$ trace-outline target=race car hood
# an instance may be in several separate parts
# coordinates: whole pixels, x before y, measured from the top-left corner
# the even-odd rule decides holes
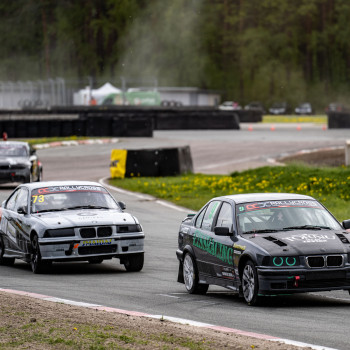
[[[250,235],[249,240],[262,248],[272,255],[278,254],[281,255],[298,255],[334,253],[346,253],[349,246],[350,248],[350,235],[346,232],[342,231],[322,230],[295,230],[283,232],[258,234],[254,235]]]
[[[36,214],[32,214],[48,228],[60,228],[69,227],[88,226],[95,225],[93,226],[104,225],[113,225],[122,224],[124,225],[137,223],[132,215],[116,210],[105,210],[101,209],[95,210],[83,210],[71,210],[56,212],[52,212]]]
[[[18,164],[25,165],[29,166],[30,164],[28,158],[24,157],[2,157],[4,158],[0,158],[0,165],[16,165]]]

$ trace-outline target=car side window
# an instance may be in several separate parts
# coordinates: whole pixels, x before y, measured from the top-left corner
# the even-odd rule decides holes
[[[205,207],[200,213],[197,218],[195,222],[195,227],[200,228],[202,224],[203,217],[206,211],[207,207]]]
[[[24,205],[27,209],[28,203],[28,190],[24,188],[23,187],[20,191],[20,192],[17,197],[14,210],[17,211],[19,207],[23,207]]]
[[[220,201],[212,201],[209,205],[204,216],[201,228],[208,231],[211,231],[213,222],[213,218],[214,219],[216,214],[219,207]]]
[[[12,211],[15,209],[15,205],[19,194],[21,189],[19,189],[15,191],[9,199],[6,204],[5,208],[9,210],[13,210]]]
[[[223,202],[218,217],[216,226],[223,227],[227,227],[230,229],[232,228],[233,218],[232,208],[230,204],[226,202]]]

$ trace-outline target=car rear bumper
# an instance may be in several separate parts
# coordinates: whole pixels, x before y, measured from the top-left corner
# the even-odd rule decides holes
[[[301,269],[293,270],[289,269],[283,270],[278,270],[258,268],[259,288],[259,294],[267,295],[276,294],[285,294],[318,291],[340,290],[345,289],[350,290],[350,267],[343,267],[345,268],[329,269],[319,269],[311,270]]]
[[[144,233],[125,236],[104,238],[102,239],[86,239],[82,240],[77,239],[71,240],[54,240],[45,239],[39,241],[41,256],[43,260],[53,260],[57,261],[68,260],[82,260],[97,256],[103,256],[104,258],[113,257],[121,257],[126,255],[144,252]]]

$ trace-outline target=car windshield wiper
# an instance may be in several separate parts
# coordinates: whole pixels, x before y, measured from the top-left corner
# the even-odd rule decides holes
[[[33,213],[37,214],[36,213],[51,212],[60,211],[64,211],[68,209],[66,208],[61,208],[59,209],[46,209],[38,211],[34,211]]]
[[[282,230],[274,229],[261,229],[259,230],[252,230],[244,232],[242,233],[244,234],[259,233],[268,233],[275,232],[279,232]]]
[[[296,226],[284,227],[283,230],[317,230],[326,229],[330,230],[331,228],[327,226],[315,225],[304,225],[300,226]]]
[[[110,209],[107,207],[100,206],[88,205],[82,205],[78,206],[71,207],[65,208],[69,210],[76,209]]]

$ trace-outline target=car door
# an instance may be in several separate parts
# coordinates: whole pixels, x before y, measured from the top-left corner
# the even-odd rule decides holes
[[[23,187],[22,186],[21,190],[16,199],[14,211],[13,210],[14,223],[16,230],[16,242],[19,250],[25,253],[28,251],[29,236],[30,230],[30,221],[27,213],[29,213],[28,201],[29,199],[29,192],[27,188]],[[19,213],[19,208],[21,210]]]
[[[1,228],[3,232],[6,232],[7,243],[7,247],[9,251],[16,255],[20,252],[26,251],[26,240],[24,234],[23,223],[23,219],[24,215],[17,213],[19,207],[24,206],[28,209],[28,189],[20,187],[16,190],[6,203],[1,222]]]
[[[214,200],[209,203],[200,213],[197,217],[195,222],[193,236],[193,248],[195,253],[197,264],[198,269],[200,274],[204,274],[208,276],[215,276],[215,272],[213,267],[215,262],[213,223],[215,217],[217,213],[220,206],[220,201]]]
[[[14,216],[14,212],[17,198],[20,193],[21,188],[19,188],[13,192],[13,193],[6,202],[2,211],[1,224],[1,230],[4,234],[4,242],[6,249],[12,252],[18,252],[18,247],[16,243],[16,230],[14,222],[15,217]]]
[[[234,250],[233,245],[234,243],[232,239],[233,235],[233,209],[232,205],[228,202],[223,201],[221,205],[215,221],[213,230],[215,230],[215,227],[226,227],[229,229],[230,235],[222,236],[214,234],[215,250],[215,256],[216,260],[214,266],[215,273],[216,277],[220,279],[220,283],[226,287],[233,287],[237,278],[235,271]]]

